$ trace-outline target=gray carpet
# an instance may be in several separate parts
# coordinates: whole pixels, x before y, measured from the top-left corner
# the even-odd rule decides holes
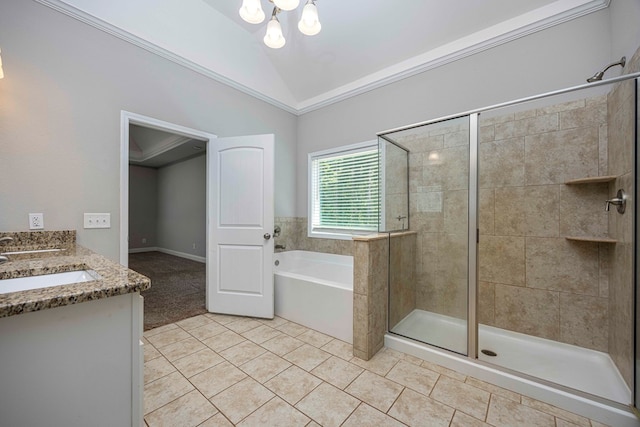
[[[129,268],[151,278],[151,288],[141,293],[144,298],[144,330],[148,330],[207,312],[205,306],[205,274],[206,264],[158,252],[129,253]]]

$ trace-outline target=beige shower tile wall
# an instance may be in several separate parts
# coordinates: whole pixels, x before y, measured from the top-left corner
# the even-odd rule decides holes
[[[633,203],[626,206],[627,210],[624,215],[613,213],[608,216],[609,234],[619,242],[610,248],[609,256],[610,268],[610,279],[608,285],[610,319],[609,324],[609,353],[629,386],[633,385],[633,310]],[[613,198],[620,187],[630,194],[634,194],[633,164],[634,160],[633,146],[638,144],[634,140],[634,128],[637,119],[634,91],[635,80],[617,84],[608,97],[609,126],[608,131],[608,148],[609,174],[619,177],[608,186],[608,196]],[[624,73],[640,72],[640,48],[627,63]]]
[[[480,185],[479,304],[479,320],[484,324],[603,351],[608,351],[609,330],[608,277],[601,272],[608,270],[608,247],[604,244],[567,241],[564,236],[608,237],[607,215],[603,208],[608,192],[608,184],[578,185],[564,185],[567,180],[607,174],[607,96],[600,96],[494,117],[480,116],[479,181]]]
[[[389,301],[389,329],[393,329],[399,322],[416,308],[416,264],[417,232],[405,232],[398,234],[392,234],[389,240],[389,251],[390,255],[389,264],[389,295],[393,296]]]

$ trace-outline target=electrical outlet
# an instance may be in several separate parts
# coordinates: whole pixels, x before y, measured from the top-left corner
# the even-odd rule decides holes
[[[95,228],[110,228],[110,213],[84,213],[84,229]]]
[[[196,243],[193,243],[193,249],[196,249]]]
[[[146,244],[147,243],[147,239],[143,237],[141,240],[142,245],[143,244]]]
[[[29,229],[31,230],[44,229],[43,213],[30,213],[28,214],[29,220]]]

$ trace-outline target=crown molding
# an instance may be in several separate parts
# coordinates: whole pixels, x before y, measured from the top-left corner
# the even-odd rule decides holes
[[[608,7],[611,0],[561,0],[480,31],[435,49],[369,75],[315,97],[304,100],[295,105],[290,105],[237,82],[227,77],[156,45],[59,0],[34,0],[37,2],[166,59],[295,115],[301,115],[430,70],[563,23]]]
[[[289,105],[233,80],[208,68],[202,66],[192,61],[165,49],[85,12],[59,0],[33,0],[39,3],[73,18],[77,20],[134,45],[205,76],[270,104],[278,108],[297,115],[299,111],[293,106]]]
[[[480,31],[428,52],[402,62],[313,98],[308,99],[297,105],[297,113],[301,115],[410,77],[421,73],[453,62],[546,29],[597,11],[608,7],[611,0],[559,0],[551,4]]]
[[[143,152],[129,151],[130,159],[136,162],[143,162],[151,159],[183,144],[193,139],[192,138],[180,135],[176,135],[165,139],[157,143],[149,150],[141,150]]]

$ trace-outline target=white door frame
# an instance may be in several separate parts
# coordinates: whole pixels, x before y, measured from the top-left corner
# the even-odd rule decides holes
[[[208,187],[210,168],[210,153],[212,152],[210,142],[218,137],[213,134],[167,122],[150,117],[122,110],[121,113],[121,148],[120,171],[120,249],[119,260],[121,265],[128,266],[129,199],[129,126],[133,124],[181,135],[194,139],[202,140],[207,144],[206,163],[206,178]],[[206,219],[206,242],[207,248],[204,254],[208,254],[208,247],[210,239],[210,228],[209,195],[210,189],[206,188],[206,204],[207,208]],[[208,275],[208,262],[207,264],[207,277]]]

